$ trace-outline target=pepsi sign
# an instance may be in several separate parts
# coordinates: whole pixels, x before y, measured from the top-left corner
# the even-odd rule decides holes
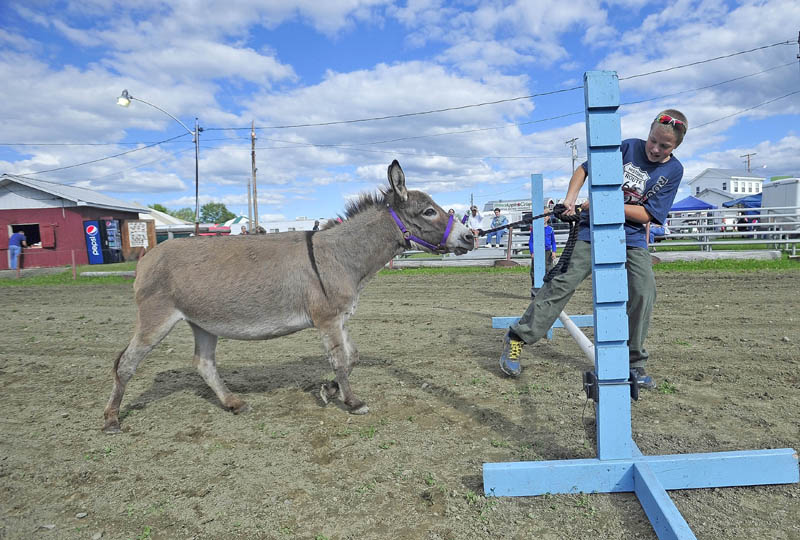
[[[85,238],[87,247],[87,252],[89,264],[103,264],[104,262],[101,244],[100,231],[99,225],[97,221],[84,221]]]

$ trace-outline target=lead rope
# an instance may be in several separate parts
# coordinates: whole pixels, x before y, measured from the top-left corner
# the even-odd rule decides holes
[[[562,221],[569,223],[570,228],[567,243],[566,243],[558,262],[546,275],[543,279],[544,284],[550,281],[558,273],[564,273],[567,271],[570,259],[576,243],[578,235],[578,222],[581,216],[579,212],[569,216],[563,215],[567,208],[561,204],[557,204],[553,209],[553,214]]]

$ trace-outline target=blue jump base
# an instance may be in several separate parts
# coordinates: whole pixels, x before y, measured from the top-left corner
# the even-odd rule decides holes
[[[586,72],[584,80],[589,167],[589,185],[594,313],[570,318],[580,327],[594,326],[595,370],[598,381],[596,411],[597,458],[532,462],[486,463],[482,466],[485,496],[532,496],[549,494],[634,492],[660,540],[697,539],[667,493],[668,490],[796,483],[800,481],[797,452],[791,448],[676,455],[644,456],[632,439],[626,311],[627,279],[625,268],[624,210],[621,189],[621,135],[618,116],[619,90],[616,72]],[[534,282],[541,288],[544,274],[544,229],[541,219],[533,223],[534,245]],[[533,214],[543,207],[542,174],[533,174],[531,180]],[[493,317],[492,328],[507,328],[520,317]],[[563,326],[559,320],[553,328]]]

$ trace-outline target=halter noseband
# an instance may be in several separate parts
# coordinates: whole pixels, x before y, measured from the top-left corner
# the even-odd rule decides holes
[[[393,209],[387,205],[390,213],[401,232],[406,242],[406,248],[410,247],[410,240],[425,247],[433,251],[439,251],[446,250],[446,242],[451,232],[454,218],[454,214],[450,214],[447,226],[445,230],[440,244],[436,246],[412,234],[404,225]]]

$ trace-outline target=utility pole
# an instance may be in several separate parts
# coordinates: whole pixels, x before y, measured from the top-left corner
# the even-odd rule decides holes
[[[252,204],[251,177],[248,177],[247,182],[247,192],[248,208],[247,212],[248,222],[248,233],[253,234],[252,209]]]
[[[753,152],[755,153],[749,153],[739,156],[742,158],[746,158],[746,169],[748,173],[751,172],[751,156],[757,155],[757,153]]]
[[[254,127],[254,119],[251,124],[251,137],[252,179],[252,187],[253,207],[255,231],[257,233],[259,225],[258,220],[257,184],[256,179],[256,173],[257,171],[255,155],[255,143],[256,139]],[[253,227],[253,222],[251,222],[251,227]]]
[[[575,171],[575,163],[577,159],[577,150],[576,141],[579,139],[576,137],[564,142],[565,144],[570,145],[571,149],[572,162],[572,166],[571,173]]]

